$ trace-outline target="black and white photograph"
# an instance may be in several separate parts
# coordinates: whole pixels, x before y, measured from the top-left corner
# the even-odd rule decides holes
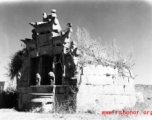
[[[0,0],[0,120],[151,120],[152,118],[152,0]]]

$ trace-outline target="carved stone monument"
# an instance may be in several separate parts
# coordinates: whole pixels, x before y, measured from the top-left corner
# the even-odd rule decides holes
[[[23,40],[21,40],[26,46],[26,50],[28,51],[28,55],[25,58],[22,69],[21,70],[21,75],[20,81],[19,79],[17,85],[19,96],[19,100],[18,105],[19,109],[30,109],[33,107],[41,106],[43,104],[53,104],[54,108],[50,108],[51,110],[55,109],[55,100],[60,103],[59,104],[68,99],[67,93],[73,96],[77,93],[72,91],[76,91],[77,85],[77,78],[74,78],[76,71],[76,64],[74,60],[77,56],[74,55],[75,49],[72,45],[73,45],[70,39],[73,30],[72,29],[72,23],[68,23],[66,29],[62,30],[58,19],[57,18],[56,10],[54,9],[53,9],[50,14],[43,13],[43,21],[41,22],[32,22],[29,24],[33,27],[31,35],[32,37],[31,39],[27,38]]]

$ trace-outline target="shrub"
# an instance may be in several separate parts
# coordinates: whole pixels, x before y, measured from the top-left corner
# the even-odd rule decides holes
[[[126,56],[121,52],[119,47],[117,46],[115,41],[112,42],[103,46],[99,43],[100,39],[92,39],[89,33],[85,28],[81,29],[78,26],[76,33],[73,37],[73,39],[75,42],[76,40],[77,46],[81,54],[79,57],[79,63],[82,67],[83,66],[90,64],[97,64],[95,65],[101,64],[107,66],[112,66],[119,69],[125,68],[127,69],[131,69],[135,64],[135,59],[133,57],[133,52],[131,49]]]
[[[24,47],[23,49],[18,51],[10,57],[11,60],[9,64],[8,65],[8,72],[7,76],[11,78],[12,79],[15,77],[18,72],[22,67],[23,62],[24,58],[27,53],[27,51]]]

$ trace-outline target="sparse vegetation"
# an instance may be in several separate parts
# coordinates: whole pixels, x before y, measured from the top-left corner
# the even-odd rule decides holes
[[[89,33],[85,28],[81,29],[78,27],[75,35],[73,36],[73,40],[76,41],[77,45],[77,46],[79,50],[82,55],[80,55],[79,60],[79,64],[83,66],[87,65],[88,64],[101,64],[106,66],[110,66],[117,67],[119,69],[125,68],[127,69],[131,69],[135,64],[135,59],[133,57],[133,52],[131,49],[126,56],[122,53],[119,47],[117,46],[115,41],[112,42],[103,46],[99,43],[100,39],[92,39]]]
[[[69,114],[77,112],[76,111],[76,96],[75,95],[73,96],[69,96],[67,100],[60,102],[62,103],[57,102],[57,99],[56,102],[56,106],[55,104],[56,108],[54,112],[57,113],[71,113]]]

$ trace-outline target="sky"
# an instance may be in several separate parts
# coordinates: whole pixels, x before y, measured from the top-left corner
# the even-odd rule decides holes
[[[29,25],[29,22],[42,21],[42,12],[50,13],[52,9],[56,9],[58,18],[62,29],[65,29],[67,23],[72,21],[74,33],[76,32],[76,27],[85,28],[89,31],[92,38],[100,38],[99,42],[103,45],[106,43],[112,42],[115,38],[117,46],[119,46],[122,52],[126,53],[132,48],[134,52],[133,56],[137,59],[136,64],[133,68],[133,72],[135,76],[135,84],[152,84],[152,22],[152,2],[141,0],[127,0],[123,1],[115,0],[108,0],[98,1],[94,0],[84,1],[63,1],[65,0],[57,1],[45,1],[41,2],[36,0],[32,1],[23,1],[17,0],[15,1],[12,0],[8,1],[0,1],[0,56],[0,80],[4,80],[8,79],[4,75],[7,71],[5,68],[10,60],[9,57],[14,53],[22,48],[20,39],[31,38],[31,34],[32,26]]]

